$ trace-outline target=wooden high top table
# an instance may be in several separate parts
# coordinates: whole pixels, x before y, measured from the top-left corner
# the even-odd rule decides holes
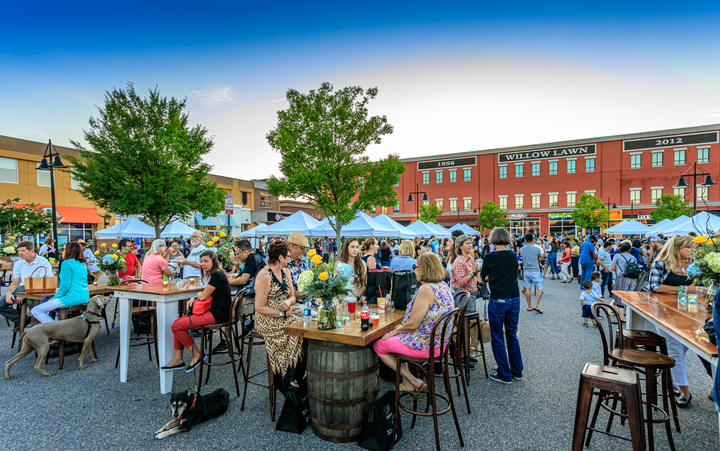
[[[120,318],[119,322],[120,334],[120,379],[123,383],[127,381],[128,356],[132,326],[131,320],[132,314],[132,300],[139,300],[156,302],[158,352],[159,366],[163,366],[173,358],[174,351],[171,325],[177,319],[178,301],[188,299],[194,296],[205,288],[203,285],[197,285],[181,290],[176,286],[175,281],[170,281],[168,288],[164,288],[161,282],[155,283],[139,284],[131,286],[113,286],[115,296],[119,305]],[[161,394],[172,392],[173,371],[159,371]]]
[[[327,441],[344,443],[357,441],[361,430],[362,420],[377,397],[379,388],[379,359],[372,348],[371,344],[401,323],[405,312],[400,309],[380,316],[379,325],[363,332],[353,313],[350,314],[350,320],[344,327],[327,330],[318,329],[316,320],[307,325],[301,321],[285,327],[285,333],[309,339],[309,346],[307,359],[308,381],[308,391],[312,430],[320,438]]]
[[[706,304],[704,299],[699,301],[697,312],[678,309],[677,294],[635,292],[613,291],[626,305],[626,321],[625,328],[629,330],[644,330],[646,321],[652,323],[658,330],[662,330],[683,344],[701,358],[711,364],[713,379],[717,371],[718,363],[718,348],[705,338],[700,338],[695,332],[704,325],[707,318],[712,317],[712,313],[706,313]],[[720,411],[717,418],[720,426]]]

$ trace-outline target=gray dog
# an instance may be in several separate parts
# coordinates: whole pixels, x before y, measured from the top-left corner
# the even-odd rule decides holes
[[[5,363],[5,379],[11,379],[15,377],[9,374],[12,365],[29,354],[34,350],[37,352],[38,358],[34,367],[45,376],[52,376],[56,374],[44,369],[43,365],[50,348],[50,340],[56,340],[83,343],[79,359],[79,366],[81,370],[85,369],[84,359],[87,354],[91,363],[98,362],[90,353],[91,345],[100,328],[99,320],[101,311],[111,300],[110,296],[95,295],[88,303],[86,312],[81,316],[59,321],[41,324],[34,326],[27,331],[23,333],[24,345],[17,355]]]

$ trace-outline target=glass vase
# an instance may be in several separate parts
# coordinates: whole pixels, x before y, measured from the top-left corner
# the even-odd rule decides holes
[[[325,330],[336,328],[337,316],[336,308],[331,300],[326,299],[324,300],[318,299],[320,306],[318,312],[318,329]]]
[[[110,286],[115,286],[119,285],[120,281],[117,271],[107,271],[106,276],[107,274],[107,285]]]
[[[718,288],[720,288],[719,284],[715,281],[711,281],[709,286],[707,287],[706,298],[706,313],[712,314],[713,312],[714,305],[717,300],[717,294]]]

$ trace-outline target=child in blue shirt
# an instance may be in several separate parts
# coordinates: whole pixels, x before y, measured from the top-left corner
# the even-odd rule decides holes
[[[593,282],[587,280],[582,283],[583,290],[580,295],[582,314],[584,321],[583,327],[588,327],[588,318],[591,318],[594,327],[597,327],[596,319],[591,310],[591,305],[596,302],[604,302],[601,296],[595,290],[593,286]]]
[[[594,272],[592,273],[591,274],[591,279],[593,287],[593,291],[596,292],[597,297],[602,298],[602,288],[601,284],[602,280],[602,275],[598,272]]]

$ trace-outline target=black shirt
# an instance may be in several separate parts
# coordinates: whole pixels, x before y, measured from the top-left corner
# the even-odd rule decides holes
[[[519,297],[518,279],[517,278],[518,262],[517,257],[513,251],[506,250],[488,253],[484,258],[480,276],[481,280],[485,280],[486,276],[490,276],[488,278],[491,299],[513,299]]]
[[[227,277],[223,271],[219,270],[212,274],[207,284],[215,288],[211,295],[212,297],[211,305],[209,310],[213,317],[216,323],[224,323],[229,320],[229,316],[231,304],[231,295],[230,286]]]
[[[389,247],[385,249],[380,249],[380,260],[386,261],[390,261],[391,259],[391,251]]]
[[[256,253],[251,253],[245,261],[243,269],[240,275],[245,274],[249,274],[251,279],[255,277],[260,270],[265,266],[265,262],[260,255]],[[242,288],[246,285],[241,285]]]

